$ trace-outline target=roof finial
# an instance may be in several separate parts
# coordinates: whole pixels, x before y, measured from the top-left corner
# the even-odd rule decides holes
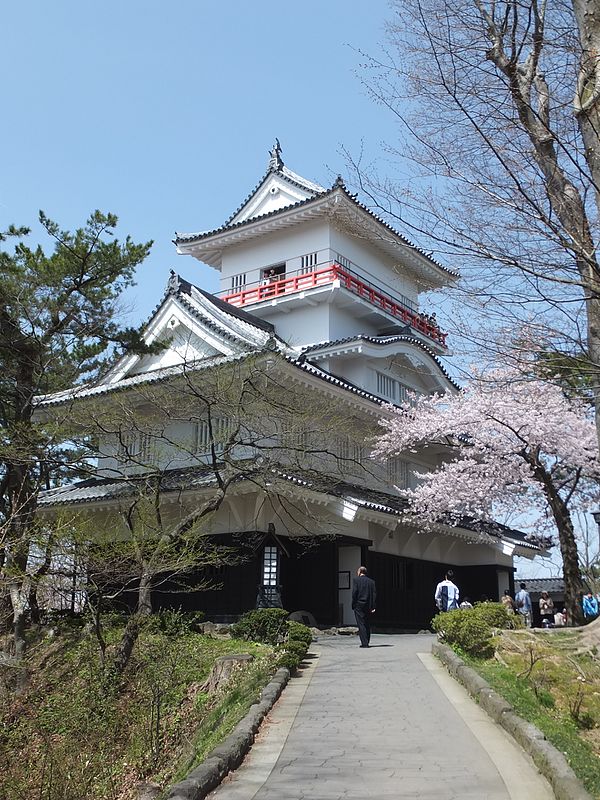
[[[332,188],[346,188],[344,180],[340,174],[339,173],[334,183]]]
[[[273,169],[276,171],[280,171],[284,165],[281,155],[282,151],[280,143],[276,137],[274,146],[269,152],[270,156],[269,169]]]
[[[167,292],[177,292],[180,287],[180,280],[179,275],[176,274],[174,270],[171,269],[169,279],[167,283]]]

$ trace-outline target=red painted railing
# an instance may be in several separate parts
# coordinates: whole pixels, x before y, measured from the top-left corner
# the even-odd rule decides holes
[[[424,315],[414,311],[396,300],[392,296],[377,289],[346,268],[335,263],[310,272],[276,279],[223,295],[222,299],[237,307],[242,307],[252,304],[328,284],[338,280],[343,287],[394,317],[417,330],[445,347],[447,334],[441,332],[438,326]]]

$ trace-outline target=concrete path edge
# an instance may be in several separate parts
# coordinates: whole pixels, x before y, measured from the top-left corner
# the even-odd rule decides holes
[[[238,767],[254,742],[254,738],[264,718],[269,712],[281,694],[289,679],[290,673],[287,668],[280,668],[262,691],[258,702],[252,705],[246,715],[236,726],[226,739],[209,753],[203,762],[192,770],[184,780],[172,786],[166,796],[166,800],[202,800],[217,787],[228,773]]]
[[[442,662],[454,678],[464,686],[471,696],[475,699],[494,721],[501,725],[531,757],[539,770],[551,784],[556,800],[594,800],[569,766],[564,754],[547,741],[544,735],[537,727],[518,716],[510,704],[490,687],[482,677],[464,663],[460,657],[448,646],[438,642],[432,644],[432,651]]]

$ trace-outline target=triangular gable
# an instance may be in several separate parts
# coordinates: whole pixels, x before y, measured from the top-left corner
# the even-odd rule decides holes
[[[247,315],[242,316],[237,309],[227,310],[224,303],[181,279],[172,272],[165,297],[144,328],[143,337],[146,344],[164,343],[165,347],[159,353],[140,356],[131,354],[123,356],[105,377],[103,383],[113,385],[125,378],[179,365],[195,363],[218,356],[230,357],[262,349],[273,335],[272,327],[259,320],[254,324]]]
[[[291,206],[315,196],[315,193],[293,184],[287,180],[283,174],[270,172],[259,186],[242,207],[227,224],[234,224],[242,222]]]
[[[270,159],[267,172],[256,188],[236,211],[226,222],[226,226],[240,223],[296,204],[314,197],[326,191],[322,186],[299,175],[290,170],[285,166],[281,157],[281,147],[277,139],[270,153]]]

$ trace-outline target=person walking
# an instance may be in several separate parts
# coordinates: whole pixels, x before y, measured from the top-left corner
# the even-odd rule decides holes
[[[367,576],[367,570],[365,566],[360,566],[357,571],[357,577],[354,579],[352,591],[352,608],[354,612],[361,644],[360,647],[365,648],[369,647],[371,634],[370,616],[376,611],[376,585],[374,581]]]
[[[582,604],[584,616],[585,620],[591,620],[595,619],[598,615],[599,608],[598,607],[598,602],[591,591],[588,591],[586,595],[583,597]]]
[[[543,591],[539,600],[539,609],[542,623],[542,627],[548,627],[553,623],[554,611],[554,604],[552,599],[546,591]]]
[[[501,602],[504,607],[509,614],[514,614],[515,610],[515,606],[513,598],[511,597],[509,589],[505,589],[502,597],[501,598]]]
[[[518,613],[523,617],[526,627],[531,628],[532,626],[532,605],[530,596],[525,583],[521,581],[520,585],[520,589],[515,596],[515,603]]]
[[[453,570],[448,570],[445,575],[445,579],[437,585],[434,597],[437,608],[442,612],[458,609],[459,605],[459,588],[452,582],[453,574]]]

